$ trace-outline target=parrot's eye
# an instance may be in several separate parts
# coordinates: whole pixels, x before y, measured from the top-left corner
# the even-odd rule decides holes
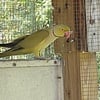
[[[64,29],[61,30],[64,31]]]

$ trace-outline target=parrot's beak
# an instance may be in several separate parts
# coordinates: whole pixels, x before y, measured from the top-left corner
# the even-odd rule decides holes
[[[67,31],[66,33],[65,31],[64,37],[65,35],[66,39],[70,38],[70,35],[74,32],[72,31]]]

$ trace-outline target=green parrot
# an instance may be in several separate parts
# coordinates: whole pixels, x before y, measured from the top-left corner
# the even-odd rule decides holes
[[[61,37],[66,37],[68,39],[70,36],[71,32],[69,27],[65,25],[56,25],[51,27],[43,29],[42,29],[32,33],[33,34],[23,36],[18,38],[11,42],[10,43],[0,44],[1,47],[5,47],[9,49],[5,51],[1,53],[0,52],[0,57],[4,57],[14,55],[21,55],[25,54],[34,53],[35,57],[40,57],[41,52],[46,48],[57,39]]]

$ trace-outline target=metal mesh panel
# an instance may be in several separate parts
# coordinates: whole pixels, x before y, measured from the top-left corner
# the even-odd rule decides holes
[[[77,49],[81,51],[97,52],[100,51],[100,37],[99,32],[100,34],[100,27],[99,29],[100,25],[100,0],[75,0],[74,4],[75,8],[74,6],[75,10],[75,29],[76,37],[75,37],[77,41]]]
[[[25,35],[30,34],[35,31],[44,27],[50,26],[52,23],[52,11],[51,0],[1,0],[0,3],[0,43],[6,43],[11,41],[18,37]],[[30,55],[26,55],[24,56],[18,56],[6,57],[5,59],[13,58],[14,59],[21,59],[26,58],[24,59],[28,58],[29,59],[33,57]],[[0,48],[0,50],[1,52],[5,50],[5,48]]]
[[[98,98],[98,75],[97,77],[98,70],[96,62],[96,54],[90,53],[89,52],[95,52],[100,51],[100,35],[99,37],[100,29],[100,0],[76,0],[76,3],[74,3],[75,7],[75,28],[76,36],[75,36],[77,43],[77,48],[79,51],[83,51],[80,55],[80,67],[81,83],[81,96],[82,100],[97,100]],[[84,51],[88,51],[86,54]]]
[[[90,53],[81,53],[80,56],[80,69],[81,83],[81,92],[82,100],[97,100],[98,90],[97,92],[98,84],[97,79],[98,81],[97,77],[97,73],[96,60],[95,52],[94,54]]]
[[[86,6],[86,17],[87,31],[87,39],[88,47],[88,51],[93,52],[95,52],[100,51],[100,34],[99,36],[100,32],[100,0],[85,0],[86,4],[85,2]]]
[[[74,31],[75,35],[75,41],[77,41],[77,49],[80,51],[87,51],[87,36],[86,32],[87,34],[86,29],[86,15],[85,11],[86,13],[85,6],[85,0],[74,0],[74,4],[73,2],[74,6],[74,10],[75,22],[75,33]]]
[[[86,8],[85,6],[86,10],[86,20],[87,34],[87,39],[88,51],[91,52],[99,52],[100,50],[100,34],[99,36],[100,32],[100,0],[85,0],[85,4]],[[97,73],[98,73],[98,87],[100,82],[99,81],[100,80],[99,78],[100,74],[99,76],[100,72],[99,69],[100,63],[99,58],[100,60],[99,54],[100,56],[100,53],[96,53],[98,69]],[[98,92],[98,99],[100,99],[100,89]],[[94,69],[92,73],[92,74],[95,73],[96,73]],[[91,61],[91,65],[93,62],[94,61]],[[95,98],[93,99],[95,100]],[[99,87],[98,88],[99,90]]]

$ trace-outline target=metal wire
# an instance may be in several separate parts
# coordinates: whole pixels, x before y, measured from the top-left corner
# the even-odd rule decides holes
[[[97,100],[98,93],[97,89],[98,91],[97,87],[98,89],[98,82],[97,79],[98,81],[97,76],[97,67],[95,67],[96,65],[95,58],[96,60],[95,56],[95,52],[94,54],[90,53],[81,53],[80,56],[80,68],[81,82],[81,90],[82,100]]]
[[[92,0],[86,0],[85,5],[86,3],[86,17],[87,31],[87,38],[88,42],[87,40],[88,47],[88,51],[93,52],[99,52],[100,50],[100,34],[99,36],[100,30],[100,6],[99,8],[100,4],[100,0],[94,0],[96,1]]]

